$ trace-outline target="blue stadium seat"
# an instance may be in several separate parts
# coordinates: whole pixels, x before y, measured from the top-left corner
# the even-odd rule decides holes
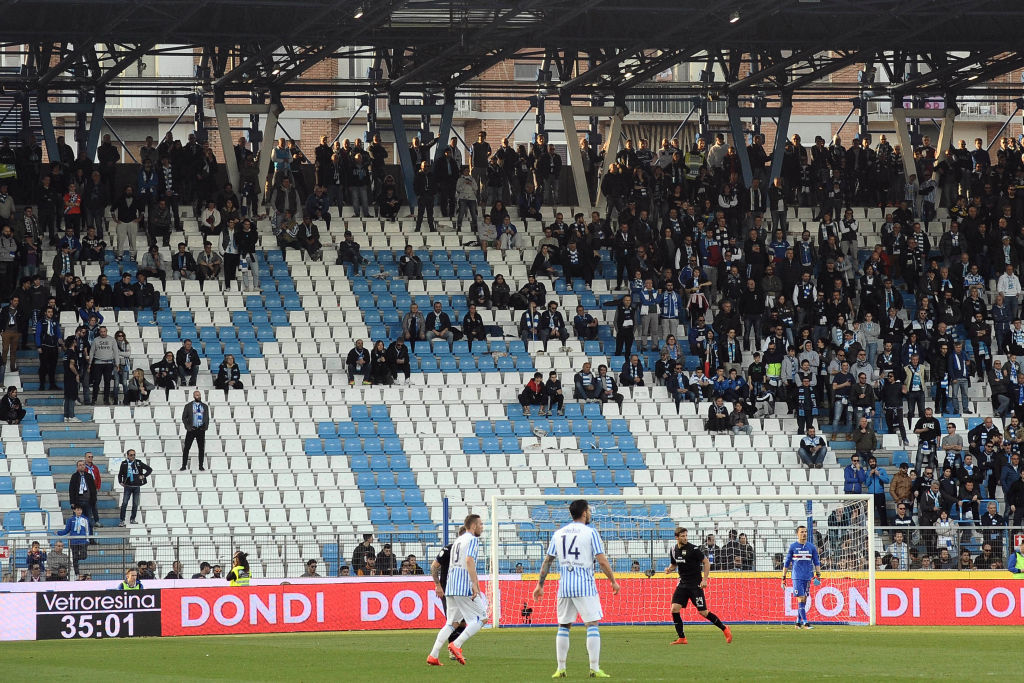
[[[357,422],[370,420],[369,410],[367,406],[363,405],[354,405],[350,407],[350,416],[353,421]]]
[[[481,441],[481,447],[484,453],[493,454],[501,452],[500,444],[498,438],[494,437],[484,437]]]
[[[309,438],[304,440],[304,450],[306,454],[311,456],[316,455],[325,455],[324,445],[320,438]]]
[[[20,496],[19,507],[20,511],[30,512],[39,511],[41,510],[39,497],[35,494],[24,494]]]
[[[390,414],[386,405],[376,405],[370,406],[370,418],[375,421],[390,421]]]
[[[389,436],[382,439],[382,444],[385,454],[392,455],[397,454],[402,452],[402,447],[401,440],[398,438],[393,436]]]
[[[357,435],[357,428],[355,423],[351,422],[341,422],[337,424],[337,434],[342,437],[355,436]]]
[[[482,452],[480,439],[475,437],[465,437],[462,441],[462,448],[464,453],[469,454],[478,454]]]
[[[329,438],[324,440],[323,446],[324,454],[329,456],[340,455],[344,454],[344,446],[341,439],[337,438]]]
[[[389,471],[390,467],[387,456],[381,455],[374,455],[369,458],[369,468],[374,471]]]
[[[383,501],[385,505],[390,506],[402,504],[403,500],[402,491],[399,489],[388,489],[383,492]]]
[[[400,472],[404,472],[411,471],[408,459],[404,454],[397,454],[389,456],[389,463],[391,471]]]
[[[5,513],[3,517],[3,528],[7,531],[23,531],[24,529],[23,522],[20,511],[12,510]]]
[[[363,492],[363,496],[364,502],[367,507],[380,507],[385,505],[387,501],[386,501],[384,496],[380,490],[373,488],[366,488]]]
[[[364,455],[353,455],[349,460],[350,469],[354,472],[365,472],[371,469],[370,461],[368,457]]]

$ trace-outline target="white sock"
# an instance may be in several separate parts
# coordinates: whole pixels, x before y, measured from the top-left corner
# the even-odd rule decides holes
[[[447,644],[449,637],[454,630],[452,625],[446,623],[439,632],[436,639],[430,654],[431,657],[438,658],[441,648]]]
[[[566,667],[566,662],[570,644],[569,631],[569,627],[559,626],[556,635],[556,650],[557,670],[564,670]]]
[[[599,670],[600,650],[601,644],[599,628],[597,625],[587,627],[587,648],[590,664],[590,670]]]
[[[465,642],[482,628],[484,624],[484,620],[478,617],[474,620],[468,621],[466,627],[456,640],[454,642],[455,647],[461,648]]]

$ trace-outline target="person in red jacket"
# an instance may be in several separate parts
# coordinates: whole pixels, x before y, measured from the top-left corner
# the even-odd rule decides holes
[[[542,406],[541,411],[542,416],[545,412],[546,402],[543,378],[541,372],[536,372],[531,380],[527,384],[519,397],[519,401],[523,407],[528,410],[530,405],[538,405]]]

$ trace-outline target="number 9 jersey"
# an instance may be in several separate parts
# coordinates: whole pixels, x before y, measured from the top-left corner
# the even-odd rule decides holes
[[[582,597],[598,595],[594,575],[594,568],[597,556],[605,553],[602,541],[597,531],[591,527],[578,522],[571,522],[554,533],[548,547],[547,555],[557,558],[560,572],[558,597]]]

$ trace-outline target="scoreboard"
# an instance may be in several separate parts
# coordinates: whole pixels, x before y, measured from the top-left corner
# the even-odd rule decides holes
[[[36,638],[41,639],[82,639],[119,638],[161,635],[161,590],[139,590],[135,591],[90,591],[44,592],[36,593]]]

